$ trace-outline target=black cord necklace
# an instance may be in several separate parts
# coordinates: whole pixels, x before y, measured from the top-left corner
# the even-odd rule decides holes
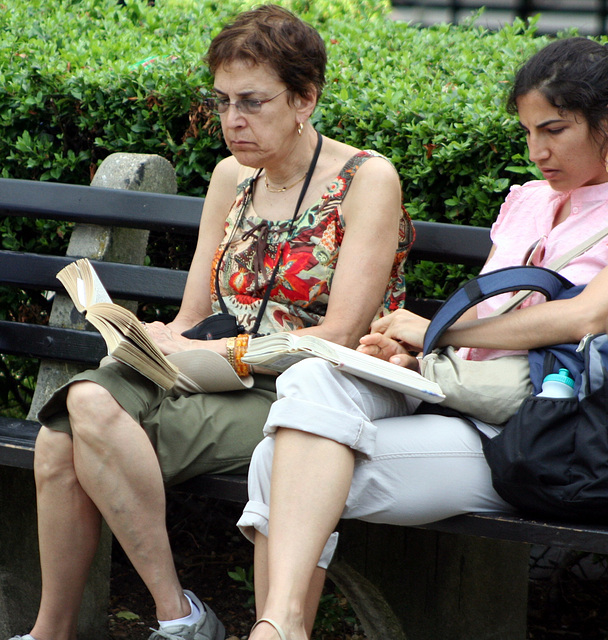
[[[258,169],[252,178],[249,189],[244,199],[236,222],[235,223],[230,239],[224,248],[216,267],[215,278],[215,283],[216,293],[220,307],[223,313],[228,313],[228,310],[223,299],[220,292],[219,277],[220,266],[232,241],[235,232],[253,196],[254,185],[259,177],[262,169]],[[301,205],[308,188],[319,157],[322,145],[322,135],[317,131],[317,145],[303,184],[292,216],[287,234],[287,238],[290,236]],[[278,250],[278,258],[266,287],[264,295],[254,326],[251,331],[251,335],[257,335],[281,262],[282,250]]]

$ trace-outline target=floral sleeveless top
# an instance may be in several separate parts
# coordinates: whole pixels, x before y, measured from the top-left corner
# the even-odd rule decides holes
[[[212,271],[211,284],[213,312],[221,311],[217,295],[215,276],[220,260],[218,277],[221,295],[228,311],[237,317],[248,332],[253,329],[272,273],[278,260],[279,267],[258,332],[262,334],[294,330],[319,324],[323,321],[327,308],[334,273],[344,232],[344,222],[341,207],[357,169],[370,157],[384,157],[374,151],[362,151],[352,157],[317,202],[293,220],[270,221],[257,216],[250,202],[256,174],[245,179],[237,188],[237,196],[226,221],[224,239],[216,251]],[[414,231],[407,213],[404,208],[400,223],[399,241],[388,286],[377,317],[404,306],[405,298],[404,264],[413,241]]]

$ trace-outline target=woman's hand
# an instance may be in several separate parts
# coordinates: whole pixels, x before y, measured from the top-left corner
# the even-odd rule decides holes
[[[430,321],[427,319],[405,310],[398,310],[372,323],[371,328],[371,333],[378,333],[383,335],[387,339],[391,339],[399,343],[403,350],[402,352],[418,352],[422,350],[424,337]]]
[[[193,348],[192,343],[193,341],[186,338],[179,333],[171,329],[170,326],[158,321],[150,323],[144,323],[144,329],[160,349],[165,356],[177,352],[187,350]]]
[[[418,362],[416,358],[407,352],[404,346],[397,341],[387,337],[384,334],[376,332],[361,337],[359,346],[357,351],[385,360],[403,367],[418,370]]]
[[[171,323],[167,325],[161,322],[145,323],[145,329],[160,349],[164,355],[169,355],[177,352],[196,349],[206,349],[214,351],[227,358],[226,339],[212,340],[195,340],[186,338],[172,328]]]

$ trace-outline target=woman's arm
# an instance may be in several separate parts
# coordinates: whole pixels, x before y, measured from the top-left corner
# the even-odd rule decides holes
[[[358,169],[342,207],[345,223],[345,231],[333,280],[326,316],[320,325],[295,331],[296,334],[312,334],[351,347],[356,347],[360,336],[367,332],[375,314],[382,303],[397,248],[399,224],[401,213],[401,190],[398,176],[392,165],[382,158],[370,158]]]
[[[441,336],[437,346],[471,347],[512,350],[526,350],[561,343],[578,343],[586,334],[605,332],[608,319],[608,266],[591,281],[579,295],[570,299],[545,302],[509,312],[501,316],[479,319],[470,310]],[[373,333],[362,338],[360,350],[405,366],[412,366],[407,352],[420,350],[429,321],[406,311],[398,311],[372,324]]]
[[[406,310],[399,310],[378,320],[371,325],[370,334],[361,337],[358,350],[368,354],[408,368],[418,369],[418,361],[411,353],[418,353],[422,350],[424,338],[430,320]],[[462,314],[456,323],[465,323],[477,319],[477,307],[473,307]],[[497,249],[493,245],[485,262],[484,268],[488,265]]]
[[[605,332],[608,315],[608,266],[596,275],[580,294],[571,299],[551,301],[534,305],[513,311],[494,318],[478,319],[453,325],[440,339],[439,346],[450,344],[456,347],[465,346],[506,349],[512,350],[529,349],[560,343],[576,343],[589,333]]]
[[[236,195],[238,164],[233,156],[221,161],[214,170],[206,196],[200,223],[197,244],[189,272],[180,310],[171,324],[182,331],[192,327],[211,313],[210,277],[213,259],[218,246],[224,235],[225,222]]]
[[[165,325],[159,322],[146,325],[148,331],[164,353],[168,354],[176,351],[202,347],[225,350],[225,340],[217,341],[204,341],[190,340],[181,336],[182,332],[192,327],[212,313],[211,302],[210,278],[213,259],[218,246],[224,236],[225,222],[236,195],[239,165],[233,156],[221,161],[214,170],[206,197],[200,222],[197,244],[189,272],[180,309],[173,321]]]

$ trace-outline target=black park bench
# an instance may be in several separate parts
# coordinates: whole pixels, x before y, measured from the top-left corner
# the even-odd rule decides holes
[[[0,639],[29,629],[38,610],[39,584],[33,465],[34,441],[40,425],[31,418],[47,393],[79,368],[95,366],[106,350],[99,334],[85,329],[80,314],[75,313],[54,274],[76,257],[89,256],[113,299],[160,304],[180,304],[187,272],[143,266],[148,230],[196,235],[203,199],[155,193],[157,181],[146,183],[141,176],[153,174],[163,163],[159,157],[117,154],[116,166],[108,168],[108,174],[132,163],[120,185],[104,183],[103,164],[96,177],[104,187],[0,179],[0,215],[76,222],[67,257],[0,250],[0,286],[57,293],[48,326],[0,319],[0,354],[23,356],[41,361],[37,389],[29,419],[0,416]],[[608,528],[542,521],[501,514],[464,515],[417,528],[377,525],[354,521],[342,521],[338,556],[330,569],[330,577],[342,589],[363,624],[368,640],[521,640],[525,639],[529,557],[531,545],[567,548],[602,554],[608,554]],[[418,221],[416,225],[417,238],[409,260],[481,265],[491,245],[487,229]],[[87,589],[79,629],[80,640],[99,640],[107,635],[110,535],[106,530]],[[200,476],[187,482],[187,490],[208,497],[242,503],[246,501],[246,479],[241,476]],[[436,300],[410,299],[408,307],[429,317],[439,305]]]

